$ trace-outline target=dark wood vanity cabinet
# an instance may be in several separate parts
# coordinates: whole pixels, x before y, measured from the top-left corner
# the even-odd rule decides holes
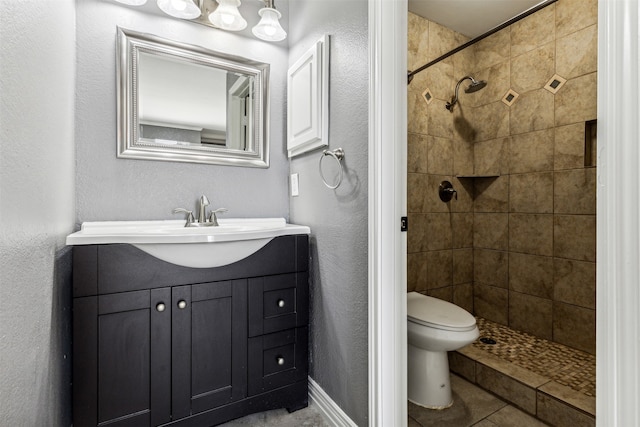
[[[250,413],[283,407],[294,410],[307,406],[308,310],[308,236],[279,236],[250,257],[228,266],[200,269],[177,266],[157,259],[130,245],[101,245],[74,247],[73,378],[74,426],[212,426]]]

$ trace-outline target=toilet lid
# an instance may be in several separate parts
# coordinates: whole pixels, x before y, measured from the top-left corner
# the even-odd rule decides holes
[[[476,324],[475,318],[465,310],[460,307],[443,300],[423,295],[416,292],[409,292],[407,295],[407,309],[408,319],[413,322],[438,329],[467,331],[475,328]]]

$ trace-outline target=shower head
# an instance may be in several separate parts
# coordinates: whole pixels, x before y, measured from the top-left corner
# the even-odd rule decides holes
[[[452,113],[454,105],[458,102],[458,98],[459,88],[462,82],[466,80],[471,80],[471,84],[465,89],[465,93],[471,93],[476,92],[484,88],[487,84],[486,80],[482,80],[476,81],[473,77],[469,76],[465,76],[456,83],[455,93],[450,102],[447,102],[446,107]]]
[[[472,78],[472,83],[465,89],[465,93],[473,93],[478,91],[484,88],[487,84],[487,82],[483,80],[477,81]]]

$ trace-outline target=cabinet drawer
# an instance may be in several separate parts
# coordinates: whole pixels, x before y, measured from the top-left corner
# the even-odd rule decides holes
[[[249,395],[255,395],[300,381],[307,380],[308,335],[308,327],[302,327],[257,337],[249,338],[249,355],[248,388]]]
[[[308,274],[305,272],[271,276],[250,279],[249,284],[249,336],[251,337],[308,325]]]

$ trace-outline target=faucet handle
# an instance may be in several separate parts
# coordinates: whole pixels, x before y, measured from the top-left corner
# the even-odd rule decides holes
[[[176,208],[172,210],[173,214],[180,213],[186,213],[187,215],[186,224],[185,222],[185,227],[189,227],[195,220],[194,219],[193,212],[189,210],[182,208]]]
[[[223,213],[228,211],[228,209],[224,208],[217,208],[219,209],[211,210],[210,212],[208,221],[212,223],[213,226],[219,226],[216,214],[219,213]]]

